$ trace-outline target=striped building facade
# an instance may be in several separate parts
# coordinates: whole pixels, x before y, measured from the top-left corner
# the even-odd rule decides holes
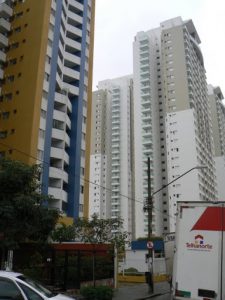
[[[49,205],[57,208],[69,216],[74,218],[87,215],[88,206],[88,189],[85,183],[89,177],[89,135],[90,121],[88,117],[91,108],[94,22],[95,1],[87,0],[25,0],[9,1],[0,1],[0,38],[1,71],[0,126],[0,155],[4,156],[30,164],[40,163],[42,167],[42,193],[51,195],[55,198]]]

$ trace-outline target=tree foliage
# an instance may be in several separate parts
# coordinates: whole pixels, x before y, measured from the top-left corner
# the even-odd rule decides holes
[[[110,243],[115,245],[119,248],[123,248],[126,242],[127,243],[129,239],[129,233],[123,230],[123,223],[122,219],[118,218],[112,219],[99,219],[97,215],[94,214],[90,220],[83,218],[79,218],[75,220],[73,225],[67,226],[64,225],[60,226],[53,231],[52,238],[55,241],[61,242],[70,241],[77,241],[87,243],[97,243],[95,244],[104,243]]]
[[[2,159],[0,161],[0,234],[1,238],[0,243],[0,247],[14,249],[22,242],[29,240],[44,243],[53,229],[59,217],[59,212],[55,210],[49,210],[46,204],[47,204],[50,196],[44,196],[40,194],[39,178],[40,174],[40,167],[36,165],[30,166],[18,161]]]
[[[162,240],[163,240],[163,237],[161,236],[156,236],[152,235],[150,238],[151,241]],[[150,239],[147,237],[140,237],[136,239],[139,241],[146,241],[146,242]]]

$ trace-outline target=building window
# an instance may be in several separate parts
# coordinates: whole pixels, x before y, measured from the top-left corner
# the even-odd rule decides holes
[[[14,80],[14,75],[11,75],[7,77],[7,81],[9,82],[13,82]]]
[[[81,194],[85,193],[84,192],[84,186],[82,185],[81,184],[80,189]]]
[[[6,130],[4,131],[0,131],[0,139],[5,139],[7,136],[7,131]]]
[[[10,112],[2,112],[2,119],[6,120],[7,119],[9,118]]]
[[[7,93],[9,94],[5,94],[5,97],[6,101],[12,100],[12,93]]]
[[[82,214],[83,210],[83,204],[79,204],[79,210]]]
[[[19,47],[19,43],[18,42],[14,42],[16,43],[12,43],[10,46],[10,49],[15,49]]]
[[[14,29],[14,32],[19,33],[17,32],[21,32],[21,27],[20,26]]]
[[[49,74],[45,73],[45,80],[48,81],[49,81],[49,76],[50,78]]]
[[[5,151],[1,151],[0,154],[0,158],[6,157],[5,156]]]
[[[44,138],[45,136],[45,131],[41,129],[39,129],[39,136],[40,138]]]
[[[53,128],[61,130],[64,130],[64,123],[61,121],[53,119]]]
[[[10,59],[9,61],[9,65],[15,65],[17,61],[17,59],[15,57],[14,59]]]

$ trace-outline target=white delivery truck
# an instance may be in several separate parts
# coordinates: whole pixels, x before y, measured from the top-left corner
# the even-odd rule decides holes
[[[166,273],[169,280],[172,276],[173,272],[173,262],[174,258],[175,240],[175,232],[170,232],[172,233],[165,234],[164,239],[164,247],[165,257],[166,269]]]
[[[209,300],[213,299],[220,300],[225,300],[225,238],[224,234],[225,226],[225,202],[178,202],[178,211],[176,227],[175,242],[175,248],[172,285],[173,287],[173,299]]]

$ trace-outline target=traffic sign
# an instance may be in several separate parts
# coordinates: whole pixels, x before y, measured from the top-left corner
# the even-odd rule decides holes
[[[152,241],[148,241],[147,244],[147,248],[149,249],[153,249],[154,247],[154,243]]]

